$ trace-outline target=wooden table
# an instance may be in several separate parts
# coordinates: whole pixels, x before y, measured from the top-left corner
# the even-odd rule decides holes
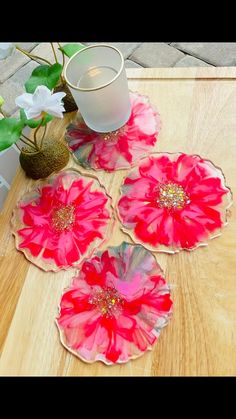
[[[166,277],[172,288],[172,295],[174,302],[174,313],[169,325],[163,330],[159,339],[152,351],[147,353],[140,358],[123,365],[109,367],[97,362],[91,365],[85,364],[62,347],[54,320],[57,314],[57,307],[62,290],[68,285],[75,271],[52,273],[46,273],[29,263],[21,252],[16,251],[10,229],[10,220],[13,208],[20,196],[35,183],[27,178],[19,167],[1,215],[0,236],[0,347],[1,352],[0,375],[35,376],[134,376],[236,375],[236,222],[234,213],[221,237],[211,241],[208,247],[198,249],[192,252],[181,252],[175,255],[157,254],[157,259],[165,271]],[[234,192],[236,185],[236,68],[173,68],[167,69],[127,69],[130,89],[149,96],[151,103],[157,107],[160,112],[163,125],[155,151],[181,151],[200,155],[211,160],[223,169],[228,184]],[[120,184],[127,171],[123,170],[110,174],[98,173],[99,180],[104,183],[112,197],[116,200]],[[65,116],[63,120],[55,120],[51,123],[50,131],[53,136],[63,137],[66,125],[74,117],[73,113]],[[130,241],[129,237],[121,233],[118,222],[108,245],[117,245],[123,240]],[[75,163],[71,160],[69,166]]]

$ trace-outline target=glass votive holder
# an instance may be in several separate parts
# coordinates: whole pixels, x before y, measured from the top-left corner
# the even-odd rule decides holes
[[[83,118],[88,127],[97,132],[108,132],[117,130],[127,122],[131,113],[131,108],[128,85],[124,64],[124,59],[120,51],[116,48],[112,46],[103,44],[85,47],[70,58],[66,65],[64,75],[67,83],[70,87],[71,91]]]

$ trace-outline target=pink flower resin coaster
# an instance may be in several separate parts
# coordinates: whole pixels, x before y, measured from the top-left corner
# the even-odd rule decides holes
[[[80,115],[68,126],[65,137],[71,151],[76,161],[83,167],[98,170],[113,171],[119,169],[129,168],[142,157],[148,154],[151,148],[155,145],[160,128],[160,120],[159,115],[150,104],[147,97],[139,94],[130,92],[131,105],[132,109],[130,118],[126,124],[118,130],[108,133],[98,133],[88,128]]]
[[[227,210],[232,203],[232,195],[230,189],[225,186],[225,180],[222,171],[210,162],[197,155],[189,155],[182,153],[156,153],[141,160],[139,166],[132,169],[124,180],[121,190],[121,197],[118,203],[118,214],[123,226],[122,230],[131,236],[134,242],[140,243],[152,251],[159,251],[174,253],[183,249],[190,250],[207,244],[208,240],[220,235],[222,227],[227,224]]]
[[[82,262],[78,275],[64,292],[59,305],[59,315],[56,321],[59,330],[62,344],[71,352],[86,362],[91,363],[97,361],[101,361],[108,365],[116,363],[123,363],[140,356],[146,351],[151,349],[158,337],[162,328],[167,324],[172,311],[172,302],[167,284],[164,278],[163,273],[154,256],[142,246],[129,244],[124,241],[120,246],[110,247],[103,252],[97,252],[93,257]]]
[[[25,254],[26,258],[39,267],[46,271],[56,271],[78,265],[81,259],[88,256],[95,249],[108,238],[111,231],[113,221],[111,201],[105,190],[96,178],[82,176],[77,170],[69,169],[52,176],[43,181],[37,182],[34,188],[22,197],[13,213],[12,224],[16,242],[16,247]]]

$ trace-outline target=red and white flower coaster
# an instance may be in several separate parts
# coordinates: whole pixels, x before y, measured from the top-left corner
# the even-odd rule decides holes
[[[88,128],[80,115],[67,127],[65,138],[76,161],[85,168],[91,168],[97,170],[111,171],[128,168],[132,166],[142,157],[146,156],[155,144],[157,140],[157,136],[160,130],[160,118],[158,112],[154,110],[149,101],[148,97],[135,93],[130,92],[130,96],[132,109],[130,118],[124,126],[117,130],[109,133],[98,133]]]
[[[105,241],[109,238],[113,222],[111,199],[107,194],[104,188],[95,177],[81,175],[77,170],[69,169],[52,176],[45,180],[37,182],[34,188],[23,196],[14,211],[12,221],[17,249],[23,252],[31,262],[46,271],[56,271],[69,268],[78,265],[82,258],[87,257]]]
[[[232,205],[232,194],[230,190],[225,184],[225,179],[221,170],[208,160],[204,159],[197,155],[189,155],[182,153],[156,153],[141,160],[138,166],[132,169],[124,180],[121,190],[121,196],[118,203],[118,215],[123,226],[122,230],[131,236],[134,242],[142,244],[152,251],[158,251],[174,253],[183,249],[190,250],[202,245],[206,245],[209,240],[221,234],[221,229],[227,224],[227,209]]]
[[[151,350],[163,327],[167,324],[172,312],[172,302],[167,284],[164,278],[163,273],[154,256],[141,245],[132,245],[125,242],[116,247],[110,247],[102,252],[98,252],[92,257],[82,262],[77,278],[73,278],[73,282],[63,293],[59,307],[59,315],[56,321],[59,330],[62,344],[71,352],[86,362],[91,363],[97,361],[101,361],[108,365],[116,363],[123,363],[140,356],[147,350]]]

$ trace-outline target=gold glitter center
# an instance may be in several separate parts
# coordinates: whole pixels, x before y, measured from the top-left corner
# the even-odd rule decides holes
[[[114,141],[118,139],[119,135],[123,134],[125,129],[126,128],[122,127],[118,129],[117,130],[106,133],[102,133],[100,134],[103,140],[106,141],[112,141],[112,140]]]
[[[98,308],[102,315],[102,316],[109,317],[120,314],[124,301],[120,296],[118,292],[115,288],[108,287],[104,287],[104,288],[97,291],[90,297],[89,302],[90,304],[94,305]]]
[[[65,230],[69,230],[72,226],[75,220],[75,216],[74,212],[75,208],[73,205],[67,205],[61,207],[57,209],[54,209],[52,215],[52,225],[54,229],[55,230],[60,232]]]
[[[166,208],[170,210],[173,209],[183,209],[185,206],[191,202],[188,195],[187,194],[184,190],[182,186],[176,184],[174,183],[170,182],[168,183],[159,185],[158,190],[159,188],[159,196],[157,200],[157,202],[160,208]]]

